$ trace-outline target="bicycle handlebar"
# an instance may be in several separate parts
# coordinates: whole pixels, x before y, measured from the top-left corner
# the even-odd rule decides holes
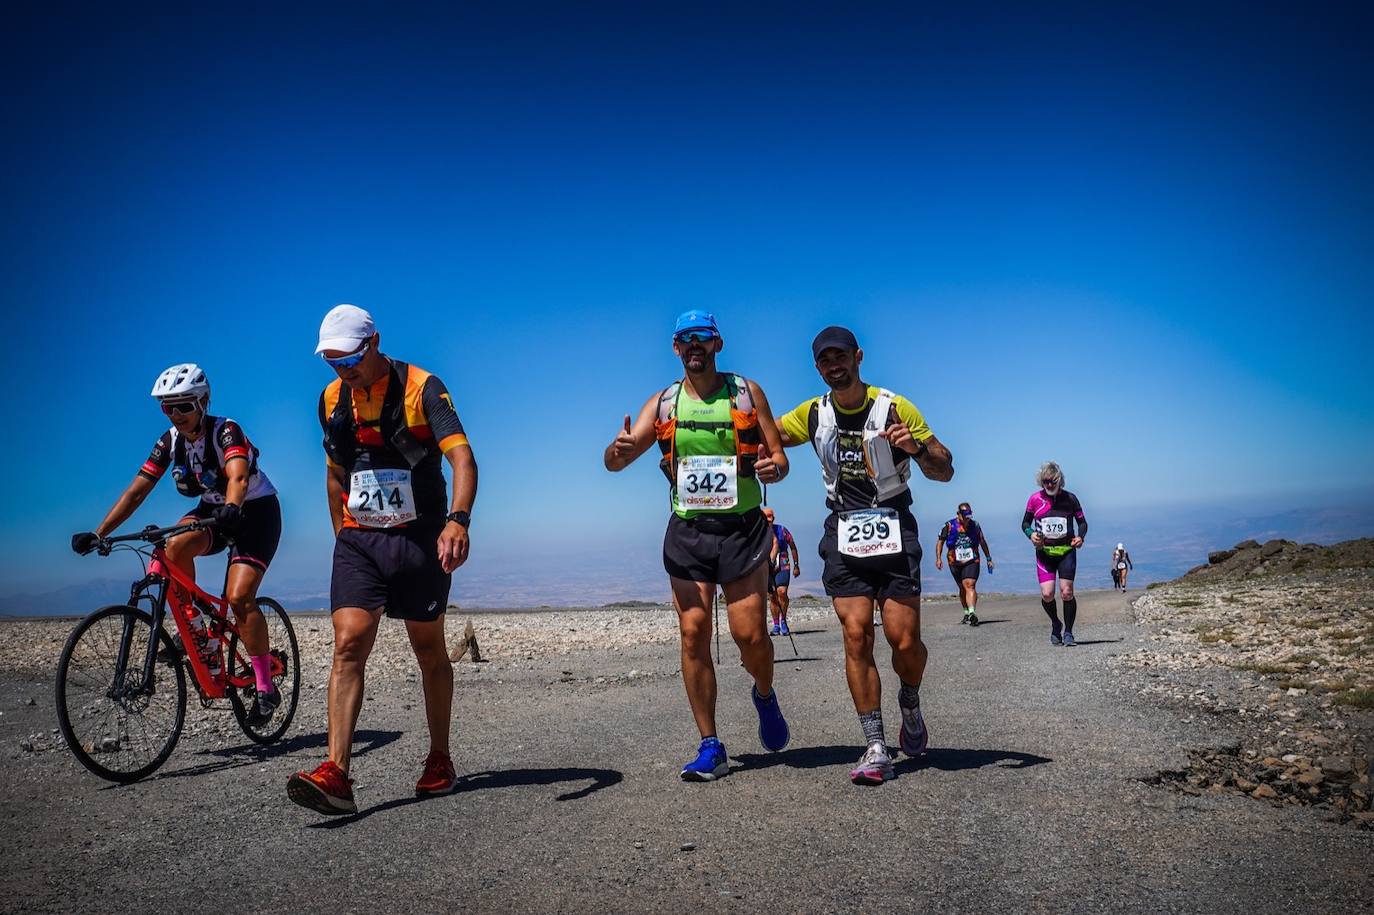
[[[138,532],[110,537],[100,538],[95,551],[101,555],[109,555],[111,549],[115,544],[136,541],[141,541],[160,545],[170,538],[182,533],[201,530],[214,530],[219,524],[212,517],[166,527],[148,526]]]

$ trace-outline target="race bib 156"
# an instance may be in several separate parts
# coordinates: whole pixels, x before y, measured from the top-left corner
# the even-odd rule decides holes
[[[351,476],[348,504],[348,510],[353,519],[362,526],[376,528],[389,528],[416,520],[417,516],[411,482],[411,471],[403,469],[381,469],[354,472]]]
[[[738,503],[738,476],[735,456],[693,456],[679,458],[677,469],[677,491],[678,503],[683,509],[696,510],[719,510],[733,508]]]
[[[839,513],[837,532],[839,548],[842,554],[859,557],[867,557],[899,553],[902,549],[900,529],[897,512],[891,509],[869,509]]]

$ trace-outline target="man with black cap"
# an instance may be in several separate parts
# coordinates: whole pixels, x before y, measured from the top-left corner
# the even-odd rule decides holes
[[[716,358],[724,343],[713,315],[694,309],[678,317],[671,344],[683,367],[684,377],[648,398],[634,421],[626,414],[622,428],[604,452],[604,466],[611,471],[621,471],[657,443],[661,454],[660,467],[668,478],[671,510],[662,553],[680,623],[682,676],[701,741],[696,756],[679,771],[683,781],[709,782],[728,772],[728,755],[717,734],[715,717],[717,686],[711,654],[711,608],[717,585],[724,589],[730,632],[740,650],[743,665],[755,681],[751,696],[759,718],[758,735],[765,750],[782,751],[791,737],[773,688],[774,669],[773,650],[766,626],[766,594],[773,532],[761,511],[761,483],[775,483],[786,475],[788,464],[768,401],[755,381],[717,370]]]
[[[920,638],[920,548],[908,481],[913,459],[927,478],[944,482],[954,476],[950,451],[934,437],[918,409],[899,394],[862,382],[859,371],[864,354],[851,330],[831,325],[820,332],[813,342],[814,365],[831,391],[805,402],[778,419],[785,447],[811,443],[820,462],[830,508],[819,550],[823,565],[822,581],[843,627],[847,679],[868,747],[849,777],[855,784],[880,784],[894,775],[883,729],[880,680],[873,652],[875,603],[882,614],[884,633],[891,647],[893,666],[900,680],[901,750],[912,757],[925,751],[929,738],[920,707],[919,692],[928,652]]]

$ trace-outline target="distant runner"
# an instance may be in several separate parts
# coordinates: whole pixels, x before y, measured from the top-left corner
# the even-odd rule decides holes
[[[951,574],[960,592],[959,596],[964,613],[961,623],[976,627],[980,623],[976,614],[976,583],[978,579],[980,566],[979,549],[986,556],[990,573],[995,568],[986,538],[980,525],[973,519],[971,505],[966,502],[959,505],[955,517],[946,522],[940,533],[936,544],[935,563],[937,571],[942,568],[942,553],[947,560]]]
[[[771,576],[770,593],[772,616],[771,636],[789,635],[787,615],[790,604],[788,592],[791,578],[801,573],[797,548],[792,534],[785,526],[775,523],[775,514],[771,508],[764,507],[763,513],[773,532],[773,543],[770,553]]]
[[[1125,549],[1123,543],[1118,543],[1112,558],[1112,568],[1114,580],[1117,588],[1124,593],[1127,589],[1127,580],[1129,572],[1134,568],[1129,554]]]
[[[1042,488],[1029,498],[1022,522],[1022,530],[1036,547],[1037,575],[1040,586],[1042,606],[1051,620],[1051,645],[1075,646],[1073,630],[1077,609],[1073,583],[1076,572],[1076,550],[1082,546],[1089,526],[1077,497],[1063,488],[1063,474],[1057,462],[1046,462],[1040,469],[1036,479]],[[1059,591],[1063,601],[1064,623],[1060,623],[1055,601],[1055,576],[1059,577]]]
[[[445,640],[444,622],[453,571],[468,559],[470,514],[477,490],[477,467],[469,442],[444,383],[425,370],[384,355],[371,315],[352,305],[338,305],[324,317],[316,351],[338,377],[323,390],[318,406],[326,456],[326,493],[335,537],[330,600],[334,645],[328,700],[328,758],[311,772],[299,771],[286,784],[290,800],[325,814],[353,813],[357,810],[349,771],[355,727],[364,702],[364,672],[383,614],[403,621],[420,671],[430,746],[414,791],[417,798],[453,792],[458,784],[449,746],[454,676]],[[452,471],[453,491],[449,499],[443,469],[446,462]]]
[[[799,405],[780,419],[784,446],[810,443],[816,451],[827,490],[828,516],[818,551],[823,561],[823,583],[843,627],[847,680],[868,748],[849,775],[855,784],[881,784],[895,775],[882,721],[881,683],[874,657],[874,607],[881,608],[884,634],[892,649],[892,663],[901,683],[897,699],[902,719],[900,749],[912,757],[925,752],[929,737],[920,706],[919,690],[927,660],[927,649],[920,637],[920,548],[909,483],[913,458],[926,478],[947,482],[954,475],[950,452],[935,438],[916,406],[889,390],[865,384],[859,377],[863,354],[852,331],[834,326],[823,329],[812,342],[816,368],[831,391]]]
[[[786,476],[788,464],[768,401],[757,383],[717,369],[716,358],[724,343],[713,315],[693,309],[678,317],[671,345],[683,364],[684,376],[648,398],[634,421],[626,414],[622,429],[605,451],[604,464],[609,471],[621,471],[657,443],[661,453],[660,467],[668,478],[671,509],[662,554],[679,617],[683,681],[701,741],[697,754],[679,773],[684,781],[710,781],[728,773],[728,755],[718,736],[715,717],[717,684],[711,652],[711,609],[717,584],[724,588],[730,632],[753,679],[752,699],[759,717],[759,742],[775,753],[785,748],[791,737],[775,693],[773,647],[765,624],[770,546],[774,535],[761,510],[761,483],[774,483]]]

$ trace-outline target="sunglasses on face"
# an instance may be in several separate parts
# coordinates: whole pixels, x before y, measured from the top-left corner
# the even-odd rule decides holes
[[[964,517],[971,517],[972,513],[971,509],[960,509],[958,514]]]
[[[322,357],[327,364],[336,369],[348,369],[357,365],[365,358],[371,347],[371,341],[368,341],[358,350],[348,355],[336,358],[332,358],[322,355]]]
[[[683,345],[687,345],[695,343],[708,343],[716,339],[715,335],[709,332],[701,331],[690,331],[675,336],[674,339],[676,343]]]
[[[160,407],[163,413],[168,416],[190,414],[198,410],[200,405],[198,400],[185,400],[181,401],[164,401],[160,402]]]

